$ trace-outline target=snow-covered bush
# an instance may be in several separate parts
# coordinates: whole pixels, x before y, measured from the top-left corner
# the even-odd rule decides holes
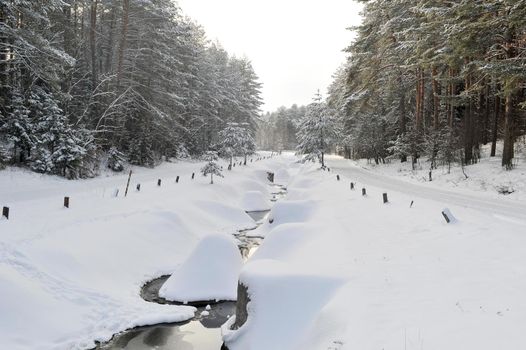
[[[107,167],[112,170],[116,172],[120,172],[124,170],[124,165],[126,161],[126,159],[125,155],[116,148],[112,146],[108,152],[108,154]]]

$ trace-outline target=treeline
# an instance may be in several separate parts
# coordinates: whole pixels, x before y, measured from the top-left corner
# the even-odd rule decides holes
[[[344,144],[348,152],[356,157],[373,159],[380,163],[391,156],[406,161],[410,156],[414,164],[420,156],[428,157],[433,168],[438,163],[460,162],[465,165],[479,161],[481,145],[491,143],[491,155],[495,156],[497,140],[503,140],[502,166],[510,170],[514,164],[514,147],[518,138],[526,133],[526,2],[507,0],[462,0],[450,1],[428,0],[362,0],[364,7],[362,24],[355,28],[357,37],[347,50],[350,55],[346,64],[337,74],[331,87],[328,102],[338,113],[345,128]]]
[[[92,175],[100,162],[102,154],[110,154],[110,164],[118,164],[123,159],[138,165],[152,166],[163,158],[202,154],[218,141],[218,134],[229,122],[244,125],[254,134],[261,101],[260,83],[248,59],[232,57],[217,44],[209,43],[201,27],[185,16],[173,0],[1,0],[0,5],[0,163],[23,164],[39,172],[59,174],[72,178]]]
[[[257,137],[256,137],[258,148],[266,150],[278,151],[285,150],[293,150],[297,147],[298,143],[296,135],[300,121],[306,114],[306,106],[301,106],[293,105],[289,108],[282,106],[273,112],[268,112],[262,116],[261,120],[258,123]]]

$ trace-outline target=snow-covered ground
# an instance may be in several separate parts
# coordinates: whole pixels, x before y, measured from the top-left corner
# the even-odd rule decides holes
[[[390,163],[377,165],[373,162],[367,162],[367,160],[351,161],[356,167],[371,171],[366,173],[375,176],[381,175],[396,178],[405,182],[423,185],[426,187],[442,189],[461,193],[478,195],[483,194],[494,199],[504,199],[508,201],[526,201],[526,152],[517,145],[516,157],[514,161],[515,167],[512,171],[507,171],[501,167],[501,159],[502,143],[498,143],[496,157],[490,157],[490,145],[482,146],[480,162],[464,167],[464,172],[458,164],[452,165],[449,172],[447,166],[440,166],[432,171],[432,181],[429,181],[430,162],[421,160],[413,171],[410,161],[403,163],[393,159]],[[336,166],[341,163],[329,160],[328,164]],[[339,159],[333,156],[332,160]]]
[[[364,350],[485,349],[520,349],[526,342],[526,254],[526,206],[520,199],[443,185],[406,181],[358,167],[350,161],[329,156],[330,173],[311,164],[299,165],[291,154],[235,168],[212,186],[200,175],[192,182],[189,177],[201,164],[187,162],[164,165],[157,169],[139,171],[131,184],[142,181],[141,192],[131,191],[127,198],[110,196],[115,187],[125,185],[125,175],[73,182],[10,170],[1,173],[0,205],[8,201],[12,209],[11,220],[0,220],[0,349],[78,349],[92,347],[94,339],[107,340],[114,333],[135,325],[186,319],[194,315],[191,307],[147,303],[139,297],[140,286],[147,280],[177,270],[185,262],[199,242],[210,233],[230,234],[239,229],[255,225],[241,208],[259,202],[262,196],[247,193],[257,190],[270,199],[265,171],[274,170],[276,182],[287,186],[288,194],[274,205],[267,221],[249,234],[266,237],[261,247],[241,270],[240,280],[248,286],[250,299],[248,321],[235,332],[223,327],[224,338],[232,350],[359,349]],[[447,206],[458,220],[448,225],[440,213]],[[62,195],[71,195],[71,209],[62,209]],[[382,204],[383,192],[388,194],[389,204]],[[162,187],[156,187],[157,178],[163,178]],[[350,181],[356,182],[355,191],[350,191]],[[182,176],[178,185],[173,182],[176,175]],[[361,196],[361,187],[367,188],[367,196]]]
[[[322,171],[313,166],[303,166],[288,184],[289,195],[272,209],[273,223],[267,222],[255,231],[254,235],[266,236],[265,242],[241,272],[241,281],[248,285],[250,299],[248,321],[235,332],[223,327],[224,337],[231,350],[282,349],[360,349],[411,350],[434,349],[518,349],[526,343],[526,256],[523,249],[526,244],[526,213],[523,206],[507,214],[495,213],[490,205],[492,201],[487,194],[474,195],[463,200],[441,189],[412,184],[358,169],[349,161],[333,158],[328,161],[331,171]],[[448,225],[440,213],[447,206],[459,221]],[[389,204],[383,204],[382,195],[388,192]],[[356,190],[350,191],[350,181],[356,182]],[[361,187],[366,187],[367,196],[361,196]],[[335,180],[338,173],[342,181]]]
[[[107,340],[115,333],[134,326],[184,320],[194,316],[194,307],[161,305],[145,302],[139,295],[141,285],[150,279],[173,272],[187,257],[203,236],[216,233],[230,234],[244,228],[254,227],[255,223],[242,209],[245,192],[260,191],[270,198],[265,171],[278,169],[289,161],[272,159],[235,167],[213,185],[198,173],[202,164],[194,162],[166,163],[155,169],[135,169],[127,198],[122,197],[128,174],[75,181],[69,181],[56,177],[44,176],[13,168],[0,171],[0,206],[10,206],[10,220],[0,219],[0,349],[83,349],[93,347],[95,340]],[[62,203],[64,195],[70,196],[70,209],[63,208]],[[119,197],[113,197],[115,188],[120,188]],[[141,192],[135,191],[136,183],[141,183]],[[162,179],[161,187],[156,186],[158,177]],[[196,172],[195,180],[191,180],[191,172]],[[180,176],[179,184],[174,183],[176,176]]]

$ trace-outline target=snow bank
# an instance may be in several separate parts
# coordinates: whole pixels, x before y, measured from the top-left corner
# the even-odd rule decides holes
[[[243,263],[239,250],[233,238],[221,235],[210,235],[202,239],[189,257],[170,277],[163,285],[159,292],[160,296],[173,301],[188,302],[218,300],[236,300],[238,276]]]
[[[285,200],[276,202],[271,211],[269,218],[269,222],[272,221],[271,225],[274,227],[281,224],[288,223],[298,222],[302,222],[308,219],[316,209],[317,205],[317,201],[311,200]]]
[[[306,244],[315,234],[313,228],[306,224],[302,223],[289,223],[278,226],[270,231],[266,236],[264,243],[258,249],[251,258],[251,261],[263,259],[283,259],[290,256],[295,251],[301,250],[303,244]]]
[[[283,168],[278,168],[275,173],[274,182],[280,184],[287,184],[289,181],[291,176],[287,169]]]
[[[223,338],[230,350],[262,349],[287,350],[294,349],[298,341],[312,323],[316,316],[338,288],[342,285],[342,281],[336,278],[314,274],[293,268],[289,265],[273,260],[259,260],[248,263],[241,273],[240,280],[244,285],[248,286],[250,301],[248,305],[248,318],[246,323],[235,332],[228,329],[229,322],[222,328]]]
[[[164,322],[180,322],[193,317],[195,308],[188,306],[163,305],[145,302],[139,295],[141,287],[147,281],[172,272],[184,263],[206,232],[229,236],[238,230],[254,227],[254,221],[238,206],[247,190],[266,192],[268,182],[264,174],[269,167],[284,166],[292,160],[281,158],[274,158],[235,168],[211,187],[207,178],[196,176],[192,181],[192,173],[197,173],[203,163],[188,161],[162,164],[154,169],[134,167],[127,198],[123,197],[127,179],[127,174],[71,181],[53,176],[42,175],[15,168],[0,171],[0,205],[10,205],[11,211],[10,220],[0,220],[0,349],[76,350],[93,348],[96,341],[108,341],[114,334],[133,327]],[[66,195],[71,197],[69,210],[62,207],[63,199]],[[120,197],[111,196],[115,189],[119,189]],[[233,248],[237,257],[241,260],[239,250]],[[162,179],[162,186],[157,186],[157,179]],[[140,182],[141,191],[134,190]],[[235,297],[231,289],[228,297]],[[218,276],[223,280],[229,276]]]
[[[262,211],[269,210],[271,207],[269,200],[265,197],[263,193],[259,191],[249,191],[245,193],[241,202],[241,206],[244,210],[249,212],[252,211]]]

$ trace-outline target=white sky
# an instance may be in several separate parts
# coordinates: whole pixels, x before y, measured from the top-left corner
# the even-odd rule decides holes
[[[209,39],[217,39],[230,54],[249,57],[263,85],[262,94],[264,100],[263,111],[272,111],[283,105],[289,106],[295,103],[299,105],[310,103],[318,88],[323,95],[332,80],[332,75],[345,60],[345,54],[341,51],[349,45],[354,34],[345,28],[361,23],[360,15],[361,5],[349,0],[177,0],[184,13],[194,19],[206,29]]]

